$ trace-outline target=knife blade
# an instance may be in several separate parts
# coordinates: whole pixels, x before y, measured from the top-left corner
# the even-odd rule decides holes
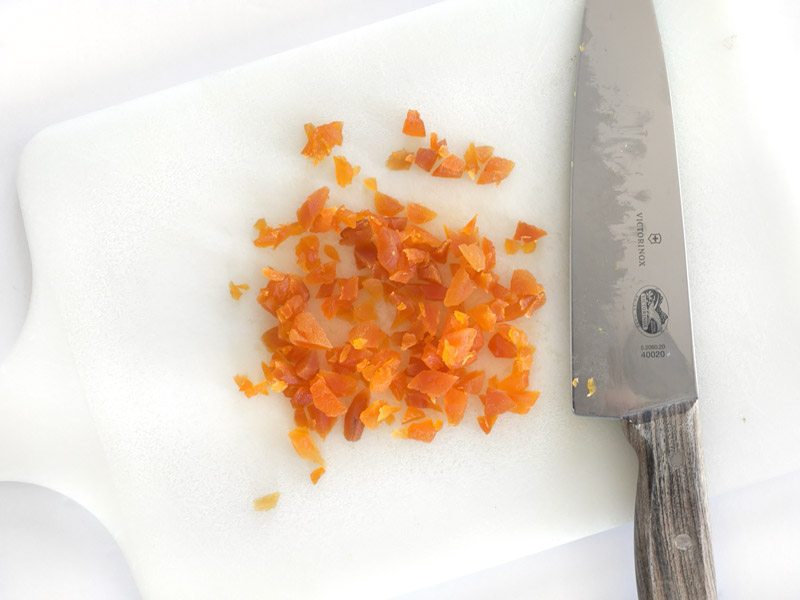
[[[700,453],[694,359],[679,180],[670,95],[660,36],[651,0],[587,0],[580,46],[574,119],[571,194],[571,298],[573,407],[576,414],[620,418],[639,459],[635,525],[637,586],[641,598],[715,598],[716,592]]]

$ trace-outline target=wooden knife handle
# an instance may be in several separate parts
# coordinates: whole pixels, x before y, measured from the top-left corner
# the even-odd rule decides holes
[[[650,410],[623,420],[625,432],[638,457],[639,467],[635,513],[635,556],[638,593],[640,600],[703,600],[717,597],[698,430],[697,403],[693,401]]]

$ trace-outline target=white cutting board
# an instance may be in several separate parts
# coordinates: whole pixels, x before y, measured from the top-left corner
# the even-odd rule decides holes
[[[50,128],[30,142],[23,159],[18,186],[35,269],[33,299],[22,341],[0,371],[0,479],[18,479],[50,486],[88,506],[117,536],[145,598],[389,596],[522,556],[615,525],[631,517],[636,463],[615,422],[574,418],[570,412],[567,291],[569,129],[581,2],[447,3]],[[286,221],[307,191],[332,181],[330,162],[315,168],[297,154],[303,143],[302,122],[345,120],[345,154],[396,196],[425,202],[457,224],[478,211],[483,232],[500,241],[522,217],[552,232],[532,257],[505,258],[501,270],[527,265],[546,285],[550,301],[528,325],[538,349],[534,378],[543,396],[529,416],[503,419],[488,438],[470,421],[443,432],[431,446],[396,440],[381,430],[351,445],[334,433],[322,447],[331,468],[316,488],[309,485],[308,466],[294,456],[285,435],[292,422],[285,401],[274,398],[243,399],[232,387],[232,373],[257,370],[261,349],[258,337],[268,321],[250,295],[234,304],[226,291],[228,279],[257,281],[260,265],[282,263],[249,244],[254,218]],[[798,322],[797,251],[787,234],[800,223],[771,182],[715,179],[721,163],[737,159],[713,125],[737,115],[720,98],[740,90],[719,89],[693,67],[711,8],[693,9],[688,1],[658,8],[672,83],[682,173],[706,460],[711,494],[800,467],[799,403],[793,401],[798,350]],[[513,175],[496,190],[429,178],[418,172],[388,174],[381,165],[388,151],[407,143],[398,130],[406,107],[420,108],[427,123],[459,148],[473,138],[518,161]],[[253,513],[251,498],[278,489],[283,494],[277,510]],[[355,206],[368,202],[360,183],[333,196]]]

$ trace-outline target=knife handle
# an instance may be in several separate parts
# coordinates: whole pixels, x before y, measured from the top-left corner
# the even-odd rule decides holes
[[[640,600],[700,600],[717,598],[704,480],[700,451],[697,403],[693,401],[648,410],[623,420],[624,430],[638,457],[639,467],[635,513],[635,555],[638,595]]]

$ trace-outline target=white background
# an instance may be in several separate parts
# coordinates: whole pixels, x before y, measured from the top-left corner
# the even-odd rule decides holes
[[[31,271],[14,183],[20,152],[28,138],[44,126],[429,4],[435,0],[297,0],[293,2],[266,0],[125,1],[121,0],[5,0],[0,2],[0,362],[8,354],[24,321],[30,291]],[[100,525],[71,501],[33,486],[0,483],[0,598],[7,600],[46,598],[137,598],[136,591],[118,551]],[[722,598],[800,598],[800,472],[713,499],[710,505],[719,583]],[[629,525],[414,595],[417,600],[439,598],[634,598],[632,532]],[[748,60],[766,122],[779,127],[798,126],[797,99],[790,95],[800,30],[800,4],[787,0],[773,0],[756,3],[736,0],[743,28],[741,36],[750,40]]]

